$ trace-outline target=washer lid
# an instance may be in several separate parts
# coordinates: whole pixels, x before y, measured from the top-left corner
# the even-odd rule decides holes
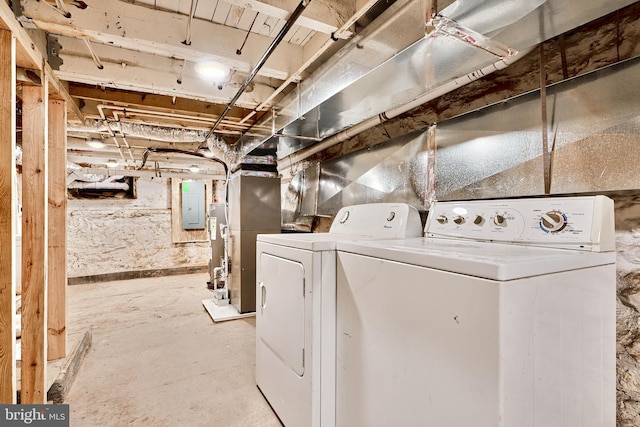
[[[616,252],[591,252],[520,245],[430,238],[406,239],[351,242],[339,242],[337,246],[338,251],[346,252],[442,270],[494,280],[510,280],[615,263]]]

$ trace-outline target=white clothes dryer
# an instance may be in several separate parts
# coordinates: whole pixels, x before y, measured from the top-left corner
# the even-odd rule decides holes
[[[337,427],[368,426],[579,427],[614,427],[616,422],[615,347],[616,285],[615,268],[613,202],[604,196],[437,203],[428,215],[425,238],[362,242],[339,242],[337,272],[336,423]]]
[[[418,211],[411,205],[394,203],[381,203],[345,207],[338,212],[328,233],[282,234],[262,234],[257,237],[256,383],[284,425],[289,427],[310,426],[335,426],[335,393],[336,245],[338,241],[386,238],[417,237],[422,236],[422,224]]]

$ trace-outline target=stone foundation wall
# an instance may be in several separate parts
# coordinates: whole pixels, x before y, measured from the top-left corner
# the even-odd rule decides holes
[[[68,251],[67,270],[69,278],[120,272],[198,266],[207,266],[210,253],[209,242],[176,244],[172,243],[171,234],[170,183],[168,179],[139,179],[137,185],[138,199],[73,199],[68,201],[68,226],[67,243]]]
[[[613,195],[616,209],[617,289],[617,402],[618,406],[617,415],[617,427],[634,427],[640,425],[640,192]]]

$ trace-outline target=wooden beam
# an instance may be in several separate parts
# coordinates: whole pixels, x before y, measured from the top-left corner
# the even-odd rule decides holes
[[[135,52],[142,52],[170,58],[176,58],[196,62],[206,59],[216,59],[241,72],[249,72],[254,64],[259,60],[274,39],[254,33],[249,37],[241,55],[235,54],[245,36],[247,31],[199,19],[192,20],[192,38],[190,46],[183,44],[188,20],[188,16],[177,14],[126,2],[87,1],[89,7],[83,10],[74,10],[72,19],[67,19],[43,2],[30,1],[23,3],[23,14],[31,19],[38,28],[54,34],[89,40],[95,45],[109,45]],[[290,71],[298,68],[301,63],[302,47],[289,43],[282,43],[258,74],[270,77],[285,79]]]
[[[47,176],[47,80],[43,86],[24,86],[22,93],[22,141],[23,153],[22,176],[23,233],[22,264],[23,287],[22,298],[22,351],[21,374],[21,403],[30,404],[43,404],[47,402],[46,376],[47,360],[47,249],[48,242],[47,223],[47,197],[48,193]]]
[[[59,97],[65,100],[70,113],[75,116],[79,120],[83,122],[84,118],[77,105],[67,93],[65,88],[53,73],[49,65],[44,60],[44,58],[27,32],[18,21],[9,5],[5,2],[0,2],[0,29],[10,30],[16,39],[16,65],[23,68],[44,71],[49,81],[49,87],[52,92],[53,97]]]
[[[99,70],[91,57],[86,55],[86,44],[80,40],[59,35],[58,40],[62,47],[60,55],[64,62],[59,69],[54,72],[59,79],[106,87],[110,87],[173,96],[190,98],[208,102],[227,103],[237,92],[237,82],[231,81],[224,84],[219,87],[197,76],[193,62],[140,52],[133,52],[107,45],[95,44],[93,50],[101,60],[103,68]],[[253,91],[243,93],[237,104],[241,107],[253,108],[273,93],[273,87],[257,79],[253,83]]]
[[[16,51],[15,40],[10,31],[0,30],[0,201],[0,245],[1,249],[0,254],[0,404],[16,404],[16,351],[15,347],[16,313],[15,295],[16,291],[16,250],[15,246],[17,209],[16,208],[16,178],[15,145],[16,123],[15,119],[16,99],[16,76],[15,71]]]
[[[67,303],[66,290],[67,285],[66,264],[66,210],[67,206],[66,189],[66,106],[64,101],[58,100],[49,100],[48,119],[48,177],[49,181],[48,212],[48,328],[48,360],[60,359],[66,356],[67,335],[66,320]]]
[[[354,13],[355,9],[354,1],[337,0],[332,2],[311,2],[304,15],[300,17],[297,23],[300,26],[329,35],[342,25],[344,19]],[[289,0],[285,1],[281,0],[226,0],[227,3],[283,20],[287,19],[300,1],[298,0]],[[341,36],[345,38],[352,36],[352,32],[347,32]]]
[[[11,31],[16,38],[16,62],[17,66],[27,68],[40,68],[42,64],[42,56],[31,39],[16,18],[11,8],[6,1],[0,1],[0,28]]]
[[[49,98],[54,99],[59,99],[65,101],[67,109],[67,113],[74,117],[80,121],[84,121],[84,116],[79,107],[78,103],[70,96],[66,82],[62,82],[58,80],[48,63],[44,63],[44,72],[47,77],[48,83]]]
[[[71,83],[68,89],[71,96],[75,98],[113,104],[124,107],[129,106],[133,108],[137,107],[170,113],[179,114],[201,115],[205,117],[217,118],[224,110],[227,105],[201,101],[185,98],[145,93],[137,91],[125,91],[112,88],[100,88],[93,85],[87,85],[79,83]],[[229,114],[232,117],[243,117],[251,112],[251,109],[237,107],[233,107]]]

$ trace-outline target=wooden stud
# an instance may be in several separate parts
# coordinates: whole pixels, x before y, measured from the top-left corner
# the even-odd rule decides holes
[[[47,402],[46,374],[47,362],[47,260],[48,256],[47,213],[47,92],[45,79],[44,86],[23,86],[23,96],[22,111],[23,115],[22,130],[23,163],[22,168],[23,233],[22,264],[23,285],[22,296],[22,351],[21,374],[21,404],[43,404]]]
[[[48,216],[48,338],[48,360],[60,359],[66,356],[67,333],[66,326],[66,311],[67,307],[66,294],[67,279],[66,270],[66,210],[67,206],[66,187],[66,104],[63,100],[50,100],[48,114],[48,175],[49,179]]]
[[[16,311],[15,296],[16,292],[15,273],[16,250],[15,246],[17,210],[15,176],[16,171],[15,148],[16,121],[15,117],[16,101],[16,78],[15,74],[16,48],[15,40],[10,31],[0,30],[0,249],[0,308],[0,404],[16,404],[16,353],[15,349]]]
[[[22,67],[35,69],[40,67],[42,63],[42,56],[37,48],[22,25],[17,19],[12,9],[5,0],[0,3],[0,28],[5,29],[10,31],[16,39],[16,65]]]

